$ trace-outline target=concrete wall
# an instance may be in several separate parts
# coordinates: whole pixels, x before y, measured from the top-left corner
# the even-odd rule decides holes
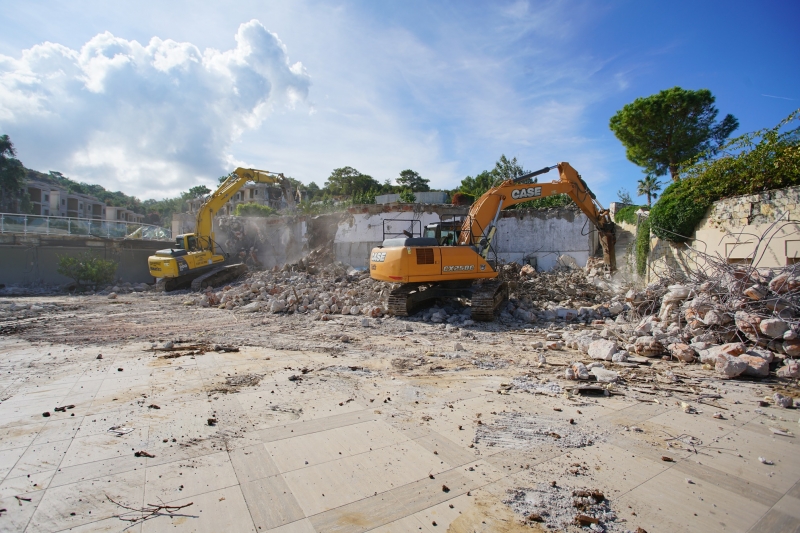
[[[559,256],[568,255],[575,259],[580,267],[585,266],[589,258],[598,250],[599,242],[594,227],[582,212],[572,209],[562,208],[558,209],[525,210],[505,211],[498,222],[498,229],[495,239],[499,259],[506,262],[528,263],[530,258],[534,258],[538,270],[549,270],[555,267]]]
[[[123,282],[143,282],[152,283],[153,279],[149,274],[147,259],[154,251],[167,247],[170,243],[142,240],[118,240],[95,238],[89,238],[82,236],[46,236],[7,234],[1,234],[0,239],[0,284],[45,285],[65,284],[71,280],[57,273],[59,255],[79,255],[87,251],[118,262],[117,276]]]
[[[415,198],[415,203],[422,204],[441,204],[447,201],[449,194],[443,191],[426,191],[424,192],[414,192]],[[375,199],[376,204],[386,204],[398,202],[400,201],[400,194],[385,194],[376,196]]]
[[[714,203],[697,227],[690,242],[681,245],[656,238],[651,239],[651,272],[657,275],[669,270],[685,272],[690,269],[703,269],[707,263],[706,256],[732,263],[746,263],[761,268],[777,268],[800,262],[800,186],[755,194],[728,198]]]
[[[525,263],[532,257],[539,270],[549,270],[555,266],[559,256],[564,254],[572,256],[580,266],[584,266],[590,256],[598,250],[597,234],[580,211],[565,208],[555,209],[504,211],[499,221],[495,242],[499,261]],[[383,221],[387,219],[387,231],[400,233],[403,229],[411,231],[412,227],[411,219],[422,222],[413,226],[414,231],[430,223],[438,222],[442,214],[466,214],[469,208],[455,207],[424,206],[420,209],[398,211],[381,205],[382,209],[371,209],[367,212],[353,213],[344,221],[340,223],[334,241],[334,249],[338,260],[360,268],[368,266],[370,250],[381,243],[383,238]]]

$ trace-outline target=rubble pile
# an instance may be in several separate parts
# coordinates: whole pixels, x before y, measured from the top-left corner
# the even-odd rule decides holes
[[[228,285],[218,290],[208,289],[187,302],[204,307],[216,307],[250,313],[259,312],[276,314],[293,313],[320,315],[342,314],[347,315],[366,315],[372,317],[381,317],[386,311],[387,300],[390,290],[388,285],[371,279],[367,271],[358,271],[338,262],[333,262],[323,266],[321,261],[315,261],[313,255],[280,269],[251,272],[243,282],[233,285]]]
[[[623,362],[633,356],[670,359],[686,363],[698,362],[725,379],[739,376],[766,377],[772,368],[780,376],[793,378],[800,377],[800,370],[794,359],[800,355],[800,341],[798,337],[798,315],[800,300],[800,278],[789,268],[780,271],[725,268],[716,276],[702,280],[677,283],[662,281],[649,285],[642,290],[631,289],[625,294],[622,312],[613,320],[608,319],[596,324],[598,330],[567,331],[562,336],[567,347],[578,350],[597,360]],[[566,372],[568,378],[579,379],[574,365]]]
[[[518,320],[526,322],[565,320],[589,323],[594,320],[613,317],[626,310],[623,299],[619,296],[615,296],[591,280],[591,270],[564,268],[559,268],[546,272],[538,272],[528,265],[521,267],[513,264],[504,266],[503,275],[512,282],[512,293],[508,303],[501,313],[501,318]]]

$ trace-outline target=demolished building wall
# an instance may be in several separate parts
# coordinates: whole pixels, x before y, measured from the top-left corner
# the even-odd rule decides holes
[[[567,208],[512,210],[501,212],[495,244],[500,262],[536,265],[541,270],[549,270],[556,266],[559,256],[570,255],[580,267],[585,266],[589,257],[596,253],[598,245],[597,235],[586,216],[576,209]],[[384,220],[397,222],[387,222],[386,231],[399,234],[402,230],[417,231],[427,224],[438,222],[442,215],[466,215],[469,208],[449,206],[424,206],[415,210],[409,206],[396,206],[361,206],[350,210],[350,216],[339,224],[334,243],[337,260],[359,268],[368,267],[370,250],[381,243],[383,239]]]
[[[215,238],[223,250],[251,265],[269,268],[293,262],[300,258],[303,252],[332,242],[336,260],[357,268],[367,268],[371,249],[381,244],[384,238],[384,220],[386,231],[396,236],[406,230],[418,235],[427,224],[439,222],[442,216],[462,216],[468,214],[468,207],[446,205],[364,205],[351,207],[347,212],[315,216],[289,216],[264,218],[225,216],[214,218]],[[598,236],[584,214],[575,209],[556,208],[552,209],[503,211],[499,220],[495,243],[499,261],[507,263],[531,264],[542,270],[553,269],[562,255],[571,256],[580,267],[585,266],[589,258],[598,252]]]
[[[498,230],[495,239],[499,259],[507,263],[532,264],[540,270],[550,270],[556,266],[560,257],[565,255],[573,258],[579,266],[583,267],[598,250],[599,243],[596,232],[586,216],[577,209],[563,208],[504,211],[498,222]]]
[[[790,187],[756,194],[733,197],[715,202],[698,225],[691,241],[687,243],[673,243],[655,237],[651,238],[650,271],[651,277],[663,275],[669,272],[689,272],[706,266],[710,258],[718,258],[729,263],[736,263],[761,268],[780,268],[800,262],[800,187]]]
[[[297,261],[308,251],[306,236],[306,217],[281,216],[277,217],[249,217],[221,216],[214,219],[215,238],[223,252],[230,254],[232,261],[243,262],[256,269],[268,269]]]

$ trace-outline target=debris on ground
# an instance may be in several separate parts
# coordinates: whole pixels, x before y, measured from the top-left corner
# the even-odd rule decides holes
[[[540,523],[550,530],[573,530],[573,526],[586,527],[596,531],[625,531],[621,524],[616,523],[617,515],[612,509],[610,504],[601,491],[594,489],[576,489],[545,483],[538,483],[530,487],[512,489],[508,491],[508,498],[502,502],[507,505],[527,523]]]

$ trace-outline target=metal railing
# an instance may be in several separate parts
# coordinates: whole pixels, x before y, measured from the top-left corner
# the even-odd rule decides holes
[[[51,235],[80,235],[119,239],[128,238],[151,240],[172,240],[171,230],[163,227],[147,224],[123,221],[114,221],[66,217],[0,213],[0,233],[34,234]]]

